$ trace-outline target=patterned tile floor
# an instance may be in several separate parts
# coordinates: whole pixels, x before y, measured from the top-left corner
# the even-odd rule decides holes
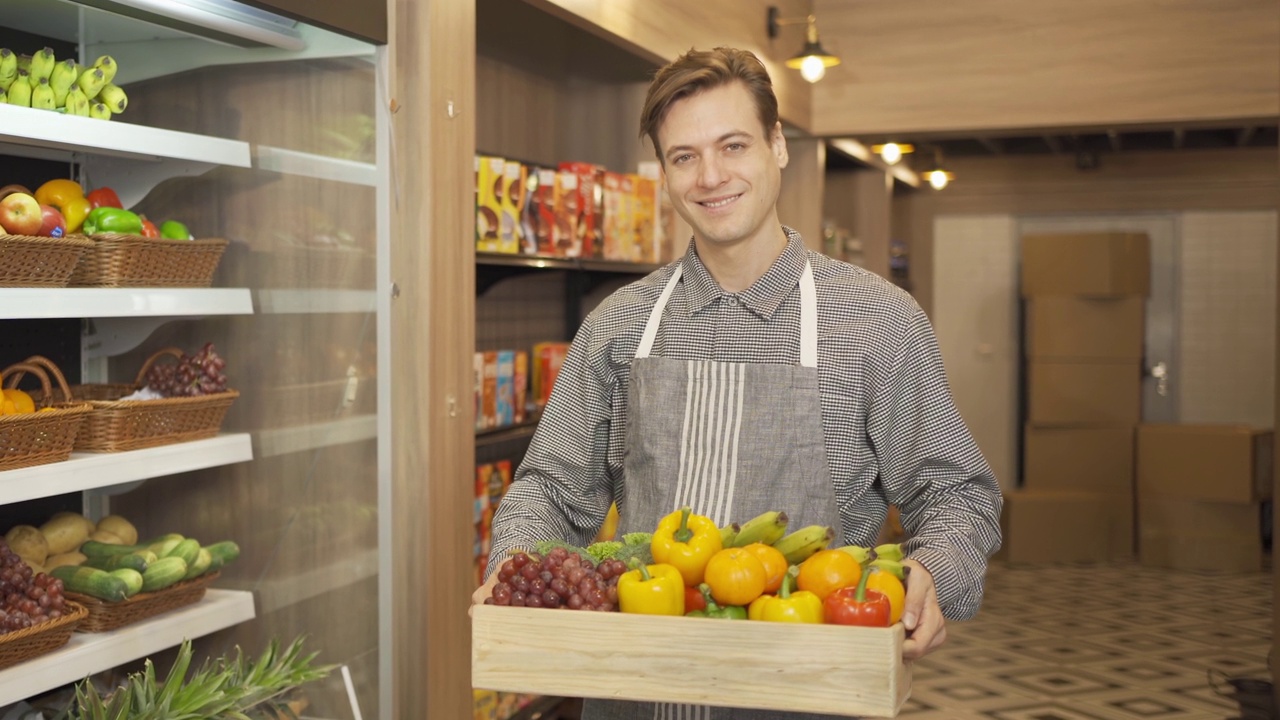
[[[1090,565],[1018,566],[992,565],[983,609],[973,621],[949,624],[947,646],[915,665],[912,696],[899,717],[911,720],[1255,720],[1278,716],[1272,711],[1267,660],[1271,637],[1273,585],[1270,572],[1241,575],[1189,573],[1157,570],[1133,564],[1098,566]]]

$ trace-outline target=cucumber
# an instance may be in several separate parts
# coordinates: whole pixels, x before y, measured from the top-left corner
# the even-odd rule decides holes
[[[185,539],[171,538],[153,544],[148,548],[160,558],[168,557],[178,545],[182,543]]]
[[[199,548],[196,559],[189,565],[188,570],[182,579],[187,580],[200,576],[209,571],[213,561],[212,555],[207,548]]]
[[[121,568],[108,572],[110,576],[118,578],[124,582],[126,586],[126,597],[131,597],[141,591],[143,583],[143,577],[141,573],[131,568]]]
[[[140,573],[144,572],[149,563],[156,559],[155,554],[147,550],[121,555],[103,556],[93,557],[86,563],[93,567],[110,572],[121,568],[128,568]]]
[[[228,540],[215,543],[205,547],[213,557],[213,564],[219,568],[237,559],[240,554],[240,549],[235,542]]]
[[[181,557],[188,566],[194,563],[201,547],[198,541],[194,539],[187,538],[179,542],[165,557]]]
[[[160,544],[170,540],[182,540],[186,538],[182,535],[177,533],[169,533],[141,542],[140,544],[147,547]]]
[[[90,596],[110,602],[121,602],[128,596],[128,586],[124,580],[102,570],[85,566],[61,566],[52,570],[51,574],[62,581],[65,590]]]
[[[143,579],[142,591],[151,592],[163,589],[182,580],[188,569],[185,561],[177,557],[163,557],[155,562],[150,564],[142,575]]]
[[[81,544],[79,551],[88,557],[91,563],[95,558],[106,557],[129,554],[147,547],[144,545],[124,545],[110,544],[92,540],[88,540]]]

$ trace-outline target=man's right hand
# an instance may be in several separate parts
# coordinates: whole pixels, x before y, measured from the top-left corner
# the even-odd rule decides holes
[[[472,605],[483,604],[484,601],[491,596],[493,588],[497,584],[499,573],[495,571],[489,577],[484,584],[475,590],[472,595]]]

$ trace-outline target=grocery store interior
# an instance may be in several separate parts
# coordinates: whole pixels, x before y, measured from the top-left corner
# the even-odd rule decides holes
[[[681,257],[691,233],[664,193],[661,168],[637,123],[653,71],[691,48],[738,47],[757,53],[773,79],[788,150],[777,214],[811,249],[876,272],[912,295],[933,323],[954,401],[1003,490],[1002,538],[976,619],[949,623],[947,644],[919,662],[828,668],[833,713],[880,706],[910,720],[1197,720],[1278,717],[1272,554],[1280,234],[1280,11],[1273,0],[1037,0],[703,0],[386,0],[0,0],[0,533],[0,720],[176,717],[143,705],[214,702],[257,718],[324,720],[579,720],[583,703],[565,688],[557,651],[607,668],[580,686],[607,697],[652,667],[676,689],[682,679],[620,638],[510,630],[495,607],[472,627],[470,595],[480,582],[493,513],[527,450],[566,348],[586,316],[610,293]],[[190,662],[190,678],[161,687],[174,664]],[[780,687],[777,704],[827,688]],[[910,539],[890,517],[882,541]],[[111,716],[94,703],[135,710]]]

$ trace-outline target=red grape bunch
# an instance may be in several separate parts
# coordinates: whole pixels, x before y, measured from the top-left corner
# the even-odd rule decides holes
[[[606,560],[595,566],[580,555],[559,547],[553,549],[544,557],[519,552],[505,561],[498,571],[499,580],[485,604],[604,611],[617,610],[617,579],[626,572],[626,565],[620,560]]]
[[[33,575],[31,568],[0,539],[0,599],[3,603],[0,607],[0,635],[27,628],[62,616],[65,608],[62,581],[42,573]]]
[[[215,352],[213,343],[206,343],[202,349],[194,355],[183,354],[176,364],[154,364],[148,371],[146,377],[147,386],[167,397],[193,397],[223,392],[227,391],[227,378],[223,371],[226,365],[225,360]]]

